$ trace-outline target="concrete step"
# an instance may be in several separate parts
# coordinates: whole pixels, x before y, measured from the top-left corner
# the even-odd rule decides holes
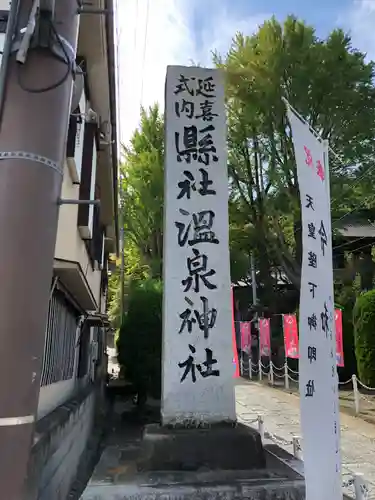
[[[305,500],[305,491],[303,479],[293,479],[273,471],[260,470],[242,471],[235,471],[215,470],[217,471],[179,472],[156,471],[135,475],[132,480],[127,473],[122,480],[120,474],[116,479],[116,483],[111,480],[99,482],[90,482],[80,500],[186,500],[190,499],[199,500],[235,500],[239,499],[256,500]]]

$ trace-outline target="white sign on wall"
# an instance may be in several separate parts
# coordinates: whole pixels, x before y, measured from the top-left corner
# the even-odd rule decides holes
[[[303,437],[303,453],[307,500],[342,500],[339,409],[338,402],[338,381],[336,365],[336,352],[334,310],[332,247],[328,159],[328,145],[315,137],[307,125],[300,120],[291,109],[288,109],[288,116],[292,131],[301,201],[302,225],[302,242],[303,248],[299,319],[300,347],[299,376],[301,411],[301,425]]]
[[[231,291],[230,284],[228,232],[228,191],[224,89],[221,71],[194,67],[169,66],[167,70],[166,89],[166,116],[164,248],[163,364],[162,387],[162,423],[235,421],[233,372]]]

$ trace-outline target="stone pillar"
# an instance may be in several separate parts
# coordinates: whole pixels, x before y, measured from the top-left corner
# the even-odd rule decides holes
[[[162,424],[207,424],[235,421],[233,344],[232,346],[232,311],[230,281],[228,233],[228,189],[224,92],[221,71],[194,67],[169,66],[167,70],[166,91],[165,195],[164,238],[164,283],[162,381]]]

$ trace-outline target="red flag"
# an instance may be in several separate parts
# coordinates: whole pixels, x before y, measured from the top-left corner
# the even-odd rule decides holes
[[[298,359],[299,357],[298,331],[297,320],[296,315],[283,315],[283,328],[284,334],[285,352],[285,357],[290,358]]]
[[[250,353],[251,349],[251,323],[249,322],[240,322],[241,343],[241,350],[247,353]]]
[[[342,311],[339,309],[335,309],[335,319],[336,341],[336,354],[337,366],[342,367],[344,367],[344,361],[343,342],[343,338],[342,315]]]
[[[264,318],[260,318],[259,321],[259,343],[260,355],[269,357],[271,353],[270,332],[270,319]]]
[[[235,327],[234,318],[234,298],[233,287],[231,287],[231,293],[232,315],[232,342],[233,354],[234,374],[234,378],[236,378],[240,376],[239,368],[238,355],[236,341]]]

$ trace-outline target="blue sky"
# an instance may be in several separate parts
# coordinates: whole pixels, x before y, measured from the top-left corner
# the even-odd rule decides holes
[[[117,0],[117,20],[119,43],[118,54],[119,72],[120,130],[122,140],[126,142],[138,124],[140,105],[148,106],[157,101],[163,107],[164,81],[167,64],[189,65],[192,61],[207,66],[211,65],[211,51],[215,49],[224,54],[228,48],[234,34],[238,31],[251,35],[263,21],[274,15],[281,21],[289,14],[294,14],[316,28],[318,36],[325,37],[333,28],[340,27],[351,33],[354,46],[367,53],[369,58],[375,58],[375,0]]]

